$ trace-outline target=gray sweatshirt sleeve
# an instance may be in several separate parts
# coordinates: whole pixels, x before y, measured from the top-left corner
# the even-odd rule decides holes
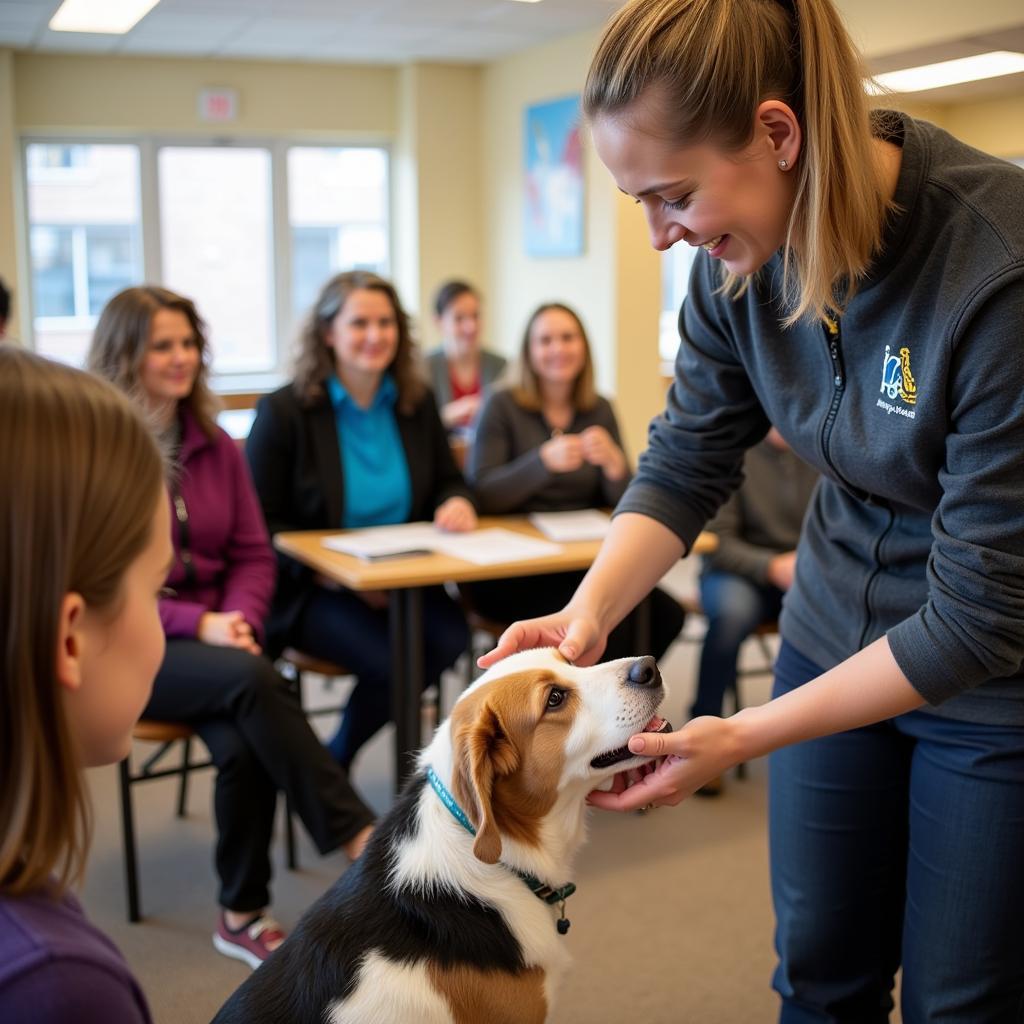
[[[894,658],[910,682],[930,703],[938,703],[986,680],[1008,676],[1020,670],[1024,648],[1024,348],[1020,345],[1024,320],[1024,270],[1019,268],[994,286],[1002,288],[976,311],[966,307],[953,334],[954,353],[945,389],[949,397],[949,422],[944,465],[940,472],[941,498],[932,520],[933,545],[928,567],[928,598],[922,609],[887,632]]]
[[[700,530],[741,481],[743,453],[766,434],[770,424],[715,309],[713,272],[709,259],[699,254],[691,276],[689,294],[680,313],[680,347],[676,358],[674,381],[668,395],[666,411],[652,421],[648,434],[648,447],[640,457],[637,473],[615,512],[636,512],[655,519],[677,534],[689,549]]]
[[[524,414],[507,391],[497,391],[487,398],[479,416],[468,468],[468,477],[477,496],[480,510],[484,514],[503,514],[519,510],[535,494],[548,484],[551,474],[542,461],[537,446],[532,446],[522,452],[524,445],[516,443],[516,436],[522,432]]]

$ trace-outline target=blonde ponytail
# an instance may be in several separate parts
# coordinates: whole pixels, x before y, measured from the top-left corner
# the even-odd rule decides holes
[[[887,207],[871,135],[861,61],[831,0],[632,0],[612,18],[603,35],[587,76],[583,105],[587,119],[620,113],[652,86],[662,92],[665,136],[683,146],[710,141],[732,152],[750,144],[758,105],[768,99],[781,99],[793,109],[802,127],[803,147],[795,169],[797,188],[784,242],[783,283],[788,325],[801,318],[841,314],[880,246]],[[725,272],[723,291],[740,296],[749,281]]]

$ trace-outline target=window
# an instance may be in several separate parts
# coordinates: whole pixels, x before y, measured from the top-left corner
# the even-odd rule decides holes
[[[97,314],[112,295],[142,278],[142,262],[139,199],[139,149],[136,145],[30,143],[26,148],[29,225],[29,257],[32,276],[35,346],[42,353],[79,365],[83,363]]]
[[[216,374],[249,373],[273,370],[277,364],[274,323],[274,283],[271,184],[271,155],[269,149],[202,146],[188,147],[163,147],[159,149],[158,168],[162,277],[166,286],[192,299],[209,328],[213,369]]]
[[[659,336],[659,353],[661,361],[669,370],[674,362],[679,345],[678,322],[679,311],[688,290],[689,278],[697,252],[697,248],[678,242],[664,253],[662,259],[662,307]]]
[[[292,145],[286,143],[214,145],[151,139],[119,144],[46,139],[25,143],[25,163],[29,197],[28,230],[35,345],[40,352],[81,365],[98,315],[111,296],[123,288],[146,281],[160,283],[193,299],[208,326],[217,385],[249,390],[277,383],[285,371],[297,322],[312,305],[322,284],[334,273],[354,268],[389,274],[389,157],[381,147]]]
[[[388,275],[388,165],[386,151],[374,148],[340,148],[293,146],[288,151],[288,212],[292,241],[292,313],[297,320],[311,307],[323,283],[332,275],[344,270],[367,270],[384,275]]]

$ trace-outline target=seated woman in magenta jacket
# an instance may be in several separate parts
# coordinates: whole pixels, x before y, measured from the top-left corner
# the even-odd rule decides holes
[[[218,951],[256,966],[284,939],[280,927],[267,916],[271,867],[268,853],[278,790],[285,792],[322,854],[341,847],[353,858],[361,852],[374,817],[312,731],[293,692],[263,655],[264,623],[276,580],[274,558],[247,468],[236,444],[213,420],[213,398],[206,385],[207,344],[203,325],[191,301],[161,287],[136,287],[121,292],[108,303],[97,324],[89,356],[89,367],[141,401],[174,457],[176,470],[169,485],[174,563],[167,581],[172,590],[159,604],[168,646],[144,717],[189,723],[204,740],[218,769],[214,803],[218,834],[216,856],[222,912],[213,939]]]
[[[348,271],[327,281],[303,329],[294,382],[261,400],[245,451],[270,531],[364,527],[431,519],[444,530],[471,530],[477,521],[467,488],[454,462],[432,393],[416,372],[409,322],[393,285],[372,273]],[[343,664],[358,676],[338,732],[328,745],[335,758],[347,768],[363,744],[390,720],[390,641],[386,594],[349,591],[318,577],[292,559],[281,556],[279,584],[268,621],[269,644],[274,651],[290,643],[311,654]],[[440,586],[424,591],[425,683],[433,684],[468,646],[468,631],[462,612]]]

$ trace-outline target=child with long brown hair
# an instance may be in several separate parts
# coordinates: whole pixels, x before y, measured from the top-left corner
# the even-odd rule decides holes
[[[165,647],[157,603],[172,557],[162,458],[152,436],[132,404],[102,381],[11,347],[0,347],[0,658],[0,946],[0,1019],[8,1023],[136,1024],[150,1020],[144,997],[115,946],[90,924],[70,890],[83,874],[90,829],[90,809],[82,768],[120,761],[130,750],[131,730],[145,706]]]

